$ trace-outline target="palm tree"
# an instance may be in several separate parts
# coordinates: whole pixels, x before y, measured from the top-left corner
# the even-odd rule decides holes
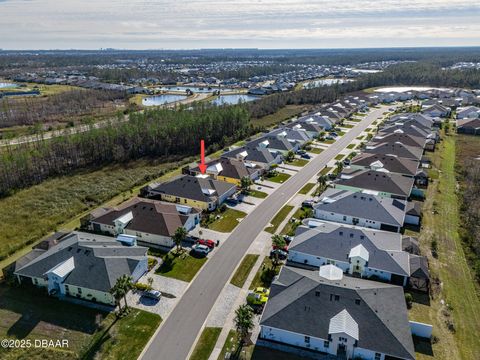
[[[175,232],[172,238],[177,248],[177,252],[179,252],[180,251],[182,242],[186,239],[187,233],[186,229],[183,227],[178,227]]]
[[[152,290],[153,288],[153,281],[154,281],[152,277],[149,277],[147,278],[148,290]]]
[[[133,280],[131,276],[125,274],[117,278],[117,279],[115,284],[110,291],[110,292],[114,297],[118,307],[119,307],[120,312],[121,310],[120,299],[123,297],[125,304],[124,310],[128,309],[128,305],[126,296],[129,291],[133,288]]]
[[[249,332],[253,329],[254,325],[253,321],[254,313],[252,308],[248,304],[244,304],[239,306],[235,313],[235,319],[234,319],[236,331],[239,336],[240,340],[240,347],[242,347],[244,343],[245,339],[248,335]]]
[[[325,175],[320,175],[317,180],[318,184],[318,192],[319,194],[323,192],[325,189],[327,183],[328,177]]]
[[[282,249],[286,246],[286,242],[284,238],[281,236],[277,234],[278,235],[273,235],[271,239],[272,241],[272,247],[276,248],[277,249]],[[274,254],[273,260],[273,264],[276,268],[278,266],[279,262],[278,252],[275,251]]]

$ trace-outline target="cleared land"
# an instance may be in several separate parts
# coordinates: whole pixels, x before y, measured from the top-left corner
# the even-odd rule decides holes
[[[268,127],[291,118],[300,114],[309,108],[308,106],[300,105],[288,105],[272,114],[256,119],[252,119],[252,125],[255,127]]]

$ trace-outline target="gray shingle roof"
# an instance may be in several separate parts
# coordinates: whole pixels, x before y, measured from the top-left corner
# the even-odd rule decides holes
[[[363,166],[361,167],[370,168],[376,165],[378,161],[383,165],[383,169],[385,169],[391,172],[413,176],[416,175],[418,169],[420,164],[418,160],[388,155],[372,153],[361,153],[353,158],[350,163],[352,165]]]
[[[266,305],[261,321],[261,325],[273,327],[318,338],[328,339],[329,320],[345,308],[358,325],[359,335],[358,346],[367,349],[406,359],[415,359],[415,354],[403,292],[401,287],[348,277],[338,281],[331,281],[320,278],[317,271],[307,270],[284,266],[279,275],[272,285],[269,299]],[[330,301],[330,294],[339,295],[339,301]],[[355,300],[360,300],[358,305]]]
[[[75,269],[64,279],[66,284],[107,292],[111,289],[119,277],[125,274],[130,275],[140,261],[146,259],[147,248],[138,246],[124,246],[113,238],[99,235],[79,232],[73,232],[58,244],[42,254],[16,271],[18,275],[43,278],[48,271],[63,262],[73,257]]]
[[[320,196],[321,202],[315,205],[315,209],[318,209],[339,214],[368,219],[391,225],[402,227],[405,215],[406,202],[401,200],[367,194],[359,193],[341,189],[329,188]]]
[[[422,156],[424,151],[423,147],[414,146],[410,146],[403,144],[399,142],[384,142],[380,143],[369,143],[366,147],[364,151],[365,153],[369,153],[394,155],[400,157],[409,158],[417,160],[420,160]]]

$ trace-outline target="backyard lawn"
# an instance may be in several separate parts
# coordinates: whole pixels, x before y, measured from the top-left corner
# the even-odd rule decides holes
[[[271,221],[271,225],[264,229],[268,232],[274,234],[278,228],[280,224],[286,217],[294,207],[290,205],[285,205],[274,217]]]
[[[220,218],[216,220],[209,224],[208,223],[208,228],[215,231],[224,232],[231,232],[239,223],[239,219],[243,219],[246,215],[246,213],[234,209],[228,208],[224,212],[220,213]]]
[[[180,255],[175,255],[171,252],[163,257],[164,262],[156,271],[157,274],[162,275],[168,277],[175,278],[183,281],[190,282],[203,265],[207,260],[207,257],[198,258],[192,256],[186,252],[185,252]]]
[[[258,254],[247,254],[242,261],[240,265],[236,271],[230,282],[237,287],[242,288],[245,282],[256,262],[259,256]]]
[[[203,331],[190,357],[190,360],[208,360],[209,357],[215,346],[217,340],[220,334],[222,329],[217,327],[206,327]]]
[[[41,360],[50,360],[79,358],[86,359],[119,359],[132,360],[136,359],[151,336],[161,322],[160,316],[139,310],[132,309],[130,314],[118,320],[113,312],[109,314],[97,310],[48,297],[45,292],[40,289],[26,288],[11,288],[0,284],[0,337],[16,339],[43,339],[52,340],[63,339],[68,340],[68,348],[62,349],[21,349],[10,351],[0,350],[0,358],[4,360],[24,359]]]
[[[286,173],[280,173],[280,171],[277,175],[270,177],[266,177],[266,180],[278,183],[282,183],[289,179],[290,177],[290,175]]]

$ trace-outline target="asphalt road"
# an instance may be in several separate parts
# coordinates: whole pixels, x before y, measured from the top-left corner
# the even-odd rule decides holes
[[[237,227],[232,233],[227,241],[220,247],[215,255],[206,263],[166,320],[156,332],[140,357],[143,360],[182,360],[186,358],[213,305],[238,264],[242,259],[251,244],[257,236],[267,225],[276,213],[314,176],[332,159],[375,120],[380,117],[389,108],[385,106],[372,112],[341,138],[311,161],[254,209]]]

